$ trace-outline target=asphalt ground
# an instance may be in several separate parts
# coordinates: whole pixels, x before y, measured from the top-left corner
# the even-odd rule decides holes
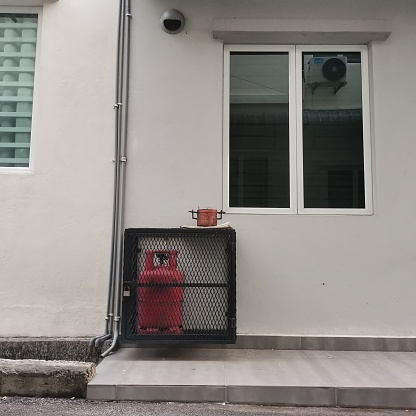
[[[416,410],[359,409],[343,408],[284,407],[238,405],[197,403],[171,403],[127,402],[93,402],[82,399],[67,399],[12,397],[3,397],[0,401],[0,415],[15,416],[145,416],[228,416],[242,415],[247,416],[268,416],[272,415],[285,416],[399,416],[416,416]]]

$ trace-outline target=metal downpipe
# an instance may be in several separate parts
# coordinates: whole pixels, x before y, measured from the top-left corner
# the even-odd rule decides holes
[[[119,203],[120,173],[121,154],[120,150],[121,136],[121,105],[123,81],[121,75],[123,72],[123,64],[122,60],[124,39],[124,24],[125,18],[124,14],[125,5],[124,0],[120,0],[118,20],[117,47],[116,74],[116,84],[115,97],[116,101],[114,106],[115,112],[115,154],[113,206],[112,231],[111,246],[109,280],[109,286],[108,290],[106,319],[104,334],[95,337],[90,340],[89,345],[97,347],[106,340],[113,336],[114,313],[114,299],[115,279],[117,271],[116,265],[117,251],[117,243],[119,231],[118,226],[119,223],[118,218],[120,216]]]
[[[122,106],[120,118],[120,161],[118,197],[119,211],[117,228],[118,232],[117,238],[116,267],[114,290],[114,322],[113,341],[110,347],[101,355],[102,359],[112,352],[117,347],[120,329],[121,301],[121,291],[123,267],[123,247],[124,237],[123,233],[124,227],[124,209],[125,197],[127,140],[128,104],[129,77],[130,57],[130,39],[131,17],[130,0],[124,0],[125,10],[123,24],[123,35],[121,45],[122,50],[121,61],[121,72],[120,76],[121,82],[121,88]]]

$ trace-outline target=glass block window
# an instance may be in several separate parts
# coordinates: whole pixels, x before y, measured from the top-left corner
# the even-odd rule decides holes
[[[0,14],[0,167],[29,167],[31,133],[33,93],[38,21],[37,15],[19,14],[12,14]]]

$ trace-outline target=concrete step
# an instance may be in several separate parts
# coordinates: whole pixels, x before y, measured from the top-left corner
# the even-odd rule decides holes
[[[66,361],[23,360],[18,360],[0,359],[0,396],[15,396],[60,397],[86,397],[87,384],[95,374],[95,364],[91,363]]]
[[[33,338],[28,337],[26,338],[0,338],[0,358],[7,359],[26,359],[47,360],[92,362],[96,363],[100,360],[101,348],[91,347],[89,345],[90,338],[47,338],[43,337]]]
[[[123,348],[103,360],[97,367],[97,374],[88,385],[87,399],[96,400],[176,401],[199,402],[221,402],[247,404],[359,407],[374,407],[416,409],[416,352],[325,351],[224,349],[138,348]]]

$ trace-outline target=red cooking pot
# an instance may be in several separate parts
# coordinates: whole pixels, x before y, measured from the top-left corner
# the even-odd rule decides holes
[[[188,212],[192,213],[192,218],[197,220],[197,226],[207,227],[208,226],[216,226],[217,224],[217,220],[218,220],[222,219],[222,215],[226,212],[220,211],[218,211],[214,209],[199,209],[196,211],[192,210]]]

